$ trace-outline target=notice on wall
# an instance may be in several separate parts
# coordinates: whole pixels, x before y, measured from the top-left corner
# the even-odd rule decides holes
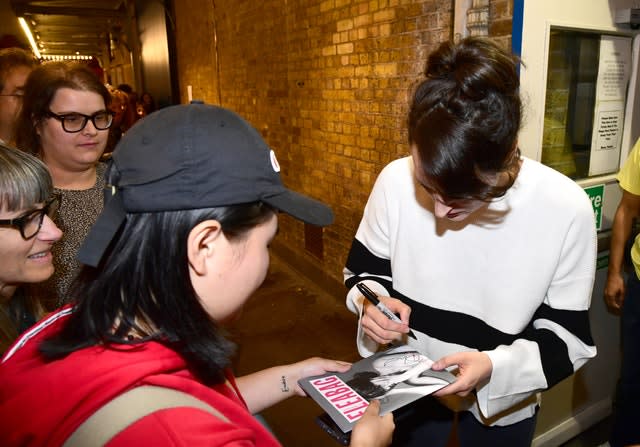
[[[597,126],[597,131],[594,135],[595,141],[592,145],[593,149],[599,151],[614,151],[620,147],[620,140],[623,124],[623,112],[614,104],[608,103],[601,106],[595,117],[595,126]]]
[[[594,120],[589,167],[589,176],[613,172],[618,170],[621,147],[626,95],[631,69],[631,51],[632,39],[628,37],[612,36],[602,36],[600,42],[599,61],[594,116]]]

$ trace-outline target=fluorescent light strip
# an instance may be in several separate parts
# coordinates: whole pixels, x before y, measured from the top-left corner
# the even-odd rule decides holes
[[[42,57],[38,48],[36,44],[35,40],[27,23],[23,17],[19,17],[18,20],[24,32],[28,39],[31,46],[32,50],[37,58],[40,59]]]
[[[52,60],[91,60],[93,56],[85,55],[58,55],[46,54],[42,56],[43,59]]]

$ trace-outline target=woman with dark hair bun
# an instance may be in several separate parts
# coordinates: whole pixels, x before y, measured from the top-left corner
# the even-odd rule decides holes
[[[597,353],[590,331],[588,312],[595,272],[596,232],[590,199],[575,182],[556,171],[520,154],[518,136],[522,116],[517,59],[488,39],[470,37],[456,44],[445,42],[428,57],[424,77],[415,90],[408,117],[409,157],[395,160],[383,169],[373,187],[344,269],[348,308],[360,316],[357,339],[359,352],[366,357],[383,345],[401,340],[435,361],[433,369],[452,369],[459,376],[456,382],[434,393],[443,400],[422,399],[407,407],[407,414],[399,416],[393,446],[445,446],[451,434],[454,418],[458,418],[457,437],[461,446],[529,446],[532,441],[541,392],[569,376]],[[401,317],[401,324],[391,321],[364,299],[355,286],[362,281],[380,296],[380,300]],[[405,337],[411,327],[418,339]]]

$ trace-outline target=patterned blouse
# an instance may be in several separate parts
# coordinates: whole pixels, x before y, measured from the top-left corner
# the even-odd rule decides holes
[[[103,208],[103,192],[105,185],[105,175],[106,164],[98,163],[96,173],[96,182],[94,186],[88,189],[80,190],[74,190],[54,188],[54,193],[59,194],[61,198],[60,208],[53,219],[56,224],[64,233],[61,240],[54,244],[52,252],[55,271],[51,278],[43,283],[41,288],[38,292],[46,309],[52,310],[68,302],[68,290],[70,285],[80,269],[80,264],[76,259],[76,255],[83,241]]]

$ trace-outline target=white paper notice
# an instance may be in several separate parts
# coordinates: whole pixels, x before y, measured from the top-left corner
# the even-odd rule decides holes
[[[627,37],[607,36],[601,36],[598,72],[590,161],[589,166],[589,176],[615,172],[619,165],[626,93],[630,74],[631,52],[632,39]]]

